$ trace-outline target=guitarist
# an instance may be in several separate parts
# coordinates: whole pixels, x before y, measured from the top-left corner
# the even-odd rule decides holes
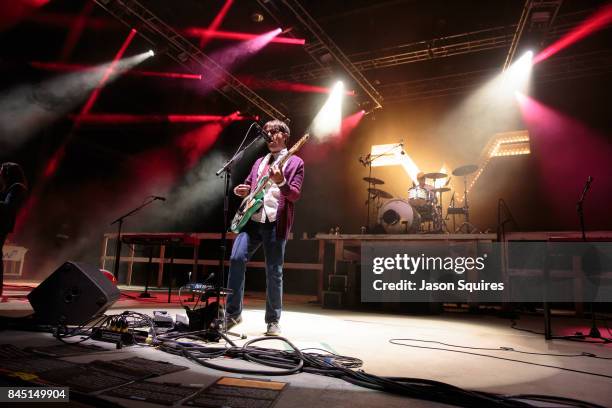
[[[294,155],[287,160],[282,169],[275,165],[276,161],[287,153],[287,144],[290,134],[290,130],[287,124],[278,120],[271,120],[262,127],[270,136],[270,141],[266,143],[270,153],[256,161],[244,183],[234,187],[234,193],[240,197],[244,197],[257,187],[258,181],[262,175],[269,174],[271,182],[264,192],[263,204],[260,210],[254,214],[235,239],[231,253],[228,286],[233,292],[227,298],[228,329],[242,321],[241,315],[243,303],[246,264],[258,248],[263,245],[266,267],[266,306],[265,321],[267,325],[266,335],[272,336],[281,334],[279,323],[282,307],[282,271],[286,241],[294,220],[294,203],[299,199],[304,176],[304,164],[302,159]]]

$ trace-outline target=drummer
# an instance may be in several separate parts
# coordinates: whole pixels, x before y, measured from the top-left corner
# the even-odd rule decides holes
[[[428,184],[426,184],[426,180],[425,173],[423,172],[419,172],[417,175],[418,186],[427,190],[431,193],[431,189],[432,191],[434,188],[434,187]]]

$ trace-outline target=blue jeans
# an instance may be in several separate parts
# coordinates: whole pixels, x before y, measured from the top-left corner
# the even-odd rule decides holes
[[[265,319],[266,323],[279,322],[282,308],[282,270],[286,240],[277,240],[276,235],[276,222],[261,223],[249,221],[242,232],[237,236],[234,242],[230,259],[230,266],[228,280],[228,288],[234,292],[227,296],[227,313],[229,317],[236,317],[241,314],[243,306],[246,264],[258,248],[263,244],[266,268],[266,310]]]

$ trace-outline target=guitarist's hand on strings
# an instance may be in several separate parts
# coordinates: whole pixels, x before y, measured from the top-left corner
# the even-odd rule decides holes
[[[279,185],[283,183],[285,179],[283,174],[281,170],[275,165],[270,168],[270,178],[275,184]]]
[[[234,189],[234,194],[235,194],[240,197],[244,197],[248,195],[250,191],[250,186],[246,184],[238,184]]]

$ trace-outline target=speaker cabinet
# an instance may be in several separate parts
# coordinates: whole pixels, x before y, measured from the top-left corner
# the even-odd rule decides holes
[[[70,261],[63,264],[28,295],[28,299],[34,310],[37,322],[41,324],[58,325],[58,324],[79,325],[96,316],[101,314],[120,298],[120,292],[99,269],[90,265]]]

